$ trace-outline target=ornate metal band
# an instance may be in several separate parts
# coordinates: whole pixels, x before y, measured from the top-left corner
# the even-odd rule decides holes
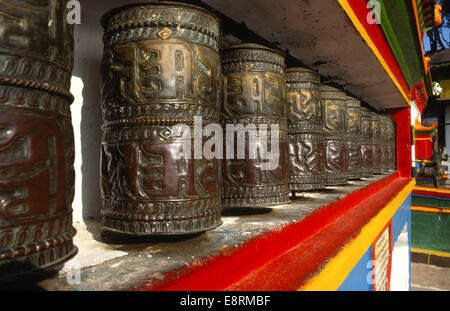
[[[68,239],[63,242],[54,246],[46,248],[39,248],[39,252],[30,253],[24,256],[8,259],[0,261],[0,283],[17,279],[19,279],[23,276],[31,274],[37,271],[54,267],[67,261],[78,253],[78,249],[74,245],[72,239]]]
[[[34,216],[32,224],[28,218],[18,218],[17,220],[9,222],[0,227],[0,259],[5,259],[24,255],[22,251],[18,252],[12,250],[22,247],[27,249],[26,253],[37,251],[41,248],[51,247],[62,243],[61,237],[64,237],[64,239],[73,237],[76,231],[72,226],[72,209],[69,208],[60,213],[49,216],[48,214],[41,216]]]
[[[56,113],[70,118],[70,101],[62,97],[43,91],[21,87],[0,85],[0,107],[6,107],[27,108],[42,111]]]
[[[2,52],[0,48],[0,76],[3,78],[15,79],[19,81],[34,81],[35,84],[40,83],[43,85],[39,88],[43,90],[42,86],[46,86],[59,91],[60,94],[64,94],[63,91],[69,93],[71,78],[71,73],[65,69],[59,67],[54,63],[41,61],[19,56],[4,54],[5,53],[11,53],[11,51]]]
[[[223,51],[222,58],[221,58],[224,74],[228,74],[238,72],[259,72],[257,71],[266,72],[281,73],[284,75],[285,62],[284,57],[280,52],[261,46],[253,44],[242,44],[234,46]]]
[[[26,224],[22,225],[10,225],[6,228],[0,229],[0,283],[5,279],[20,277],[23,274],[29,274],[36,270],[47,268],[68,260],[77,253],[77,249],[73,244],[72,240],[77,231],[72,227],[72,209],[63,216],[56,217],[52,221],[44,218],[42,222],[37,222],[31,225]]]
[[[66,90],[56,86],[50,85],[44,82],[33,80],[28,80],[24,79],[5,76],[0,75],[0,84],[10,85],[15,86],[28,88],[35,89],[52,93],[66,98],[70,101],[69,104],[73,101],[74,97],[70,92]]]
[[[230,124],[231,125],[241,124],[245,127],[251,124],[259,126],[262,125],[266,125],[268,130],[270,130],[271,125],[275,124],[279,126],[279,130],[282,131],[288,131],[288,127],[286,119],[278,118],[272,118],[258,117],[260,118],[252,117],[244,117],[240,118],[236,117],[237,118],[222,118],[221,121],[222,124],[226,125]]]
[[[35,243],[20,245],[14,247],[1,250],[0,255],[0,267],[4,260],[6,260],[23,256],[27,256],[34,253],[53,247],[72,241],[72,239],[76,232],[74,228],[70,228],[69,230],[57,236],[45,240],[35,241]]]
[[[325,176],[325,182],[326,186],[332,186],[347,185],[348,183],[348,174],[345,172],[327,172]]]
[[[302,68],[290,68],[286,70],[286,81],[288,85],[288,89],[309,88],[316,84],[317,90],[320,86],[320,76],[318,73],[308,69]]]
[[[325,187],[325,178],[324,174],[309,174],[305,173],[305,174],[294,176],[289,176],[289,187],[291,191],[310,191],[324,189]]]
[[[232,186],[224,185],[222,188],[222,207],[253,207],[268,206],[286,204],[290,202],[289,197],[289,189],[288,184],[280,184],[278,185],[270,185],[248,186],[244,185],[236,186]]]
[[[323,125],[320,123],[311,123],[303,122],[305,123],[289,124],[288,127],[289,134],[311,133],[317,133],[319,134],[324,133],[323,129]]]
[[[102,212],[108,230],[128,234],[138,235],[173,234],[182,234],[199,232],[209,230],[221,224],[220,216],[221,212],[220,199],[217,195],[216,197],[204,198],[192,200],[178,201],[137,202],[104,198],[104,205]]]
[[[193,116],[201,116],[204,121],[218,122],[220,118],[220,112],[213,107],[209,106],[190,103],[182,103],[178,102],[174,103],[155,103],[143,105],[132,105],[110,108],[104,111],[104,117],[105,123],[116,123],[125,120],[133,121],[134,120],[142,120],[144,119],[149,121],[174,120],[183,120],[181,121],[193,120]]]
[[[207,46],[218,51],[219,28],[219,22],[214,16],[199,8],[192,6],[184,5],[156,4],[145,4],[119,8],[106,14],[102,19],[102,23],[105,29],[104,41],[107,46],[111,46],[117,43],[129,41],[135,41],[152,38],[159,39],[169,39],[173,38],[180,39]]]
[[[289,192],[289,188],[287,184],[281,185],[259,186],[223,186],[222,191],[222,205],[224,208],[247,207],[252,208],[265,207],[286,204],[290,203]]]

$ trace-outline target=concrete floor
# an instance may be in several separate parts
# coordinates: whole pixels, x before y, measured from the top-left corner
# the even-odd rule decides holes
[[[447,268],[433,265],[411,262],[411,291],[450,291],[450,268]]]

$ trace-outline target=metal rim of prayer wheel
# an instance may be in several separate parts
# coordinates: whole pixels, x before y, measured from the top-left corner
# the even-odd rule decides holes
[[[372,133],[373,155],[373,174],[382,174],[382,165],[381,160],[382,162],[381,153],[381,115],[375,112],[372,112],[372,129],[373,129]]]
[[[362,158],[362,166],[363,170],[362,173],[362,177],[369,178],[373,176],[373,154],[372,131],[372,116],[371,112],[367,108],[361,107],[361,126],[363,141],[361,148]]]
[[[220,109],[223,84],[218,46],[219,32],[219,20],[212,14],[200,7],[174,2],[155,2],[151,3],[136,3],[111,10],[102,17],[102,24],[105,30],[104,40],[105,48],[102,66],[102,106],[104,114],[102,149],[102,188],[103,204],[102,213],[106,230],[129,235],[166,235],[189,234],[210,230],[221,224],[220,186],[221,180],[221,160],[217,158],[206,159],[203,153],[198,157],[190,148],[196,144],[194,137],[203,144],[208,137],[200,138],[195,131],[196,125],[213,125],[220,120]],[[202,117],[202,123],[195,124],[195,117]]]
[[[324,134],[322,118],[320,91],[320,75],[313,71],[305,68],[295,67],[286,70],[286,79],[288,91],[288,121],[289,143],[289,185],[291,191],[306,191],[319,190],[325,188],[325,180],[323,163],[324,151]]]
[[[360,102],[356,99],[349,96],[346,103],[347,107],[347,124],[348,142],[347,140],[348,148],[348,176],[349,180],[355,180],[359,179],[363,177],[362,150],[362,143],[363,141],[361,125],[361,111]]]
[[[74,140],[69,107],[73,100],[70,90],[70,83],[73,60],[73,26],[66,24],[66,1],[49,3],[33,2],[16,0],[0,2],[0,13],[3,18],[0,40],[0,92],[2,100],[0,106],[0,283],[19,279],[59,265],[73,257],[79,251],[73,244],[73,237],[76,232],[72,225],[72,204],[74,193]]]
[[[228,158],[224,160],[224,165],[222,195],[222,204],[224,208],[261,208],[290,203],[287,170],[288,163],[287,106],[284,56],[281,52],[256,44],[245,43],[233,46],[222,51],[222,62],[223,72],[227,80],[227,98],[222,110],[222,123],[227,126],[239,124],[245,126],[253,124],[258,127],[267,126],[268,132],[275,126],[279,126],[278,139],[279,152],[278,165],[269,169],[263,170],[262,165],[271,165],[267,160],[258,152],[254,159],[250,159],[250,142],[254,143],[254,149],[260,149],[262,144],[261,137],[250,139],[250,136],[245,135],[245,159],[237,159],[236,151],[233,155],[233,159]],[[267,141],[268,149],[274,150],[270,142],[273,134],[268,135]],[[242,129],[241,134],[246,134]]]
[[[347,161],[348,151],[347,145],[346,112],[346,106],[347,96],[339,90],[333,87],[326,85],[321,85],[320,92],[322,100],[324,134],[324,164],[325,182],[326,186],[335,186],[348,184],[348,172]]]

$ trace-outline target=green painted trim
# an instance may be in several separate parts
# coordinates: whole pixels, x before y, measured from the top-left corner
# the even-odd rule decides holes
[[[432,137],[434,137],[436,133],[436,127],[433,128],[429,130],[417,130],[417,128],[415,134],[416,136],[419,135],[432,135]]]
[[[380,1],[381,13],[381,26],[385,35],[389,45],[400,67],[407,82],[409,88],[412,89],[414,85],[414,83],[401,47],[397,37],[391,23],[383,1]]]
[[[411,211],[411,247],[416,248],[432,250],[443,252],[450,252],[450,215],[446,214],[437,214]]]
[[[423,197],[415,196],[413,193],[411,201],[412,205],[424,206],[440,208],[446,209],[450,209],[450,201],[448,200],[439,199],[436,197],[433,198],[429,197]]]
[[[381,27],[385,35],[387,41],[401,69],[410,89],[420,82],[424,82],[426,91],[428,96],[432,96],[431,89],[431,84],[425,72],[425,66],[422,53],[421,44],[421,39],[417,31],[416,20],[412,3],[410,0],[380,0],[381,10]]]
[[[422,180],[416,179],[416,184],[419,185],[425,185],[434,186],[434,181],[432,180]],[[447,180],[441,180],[440,182],[440,186],[446,186]]]

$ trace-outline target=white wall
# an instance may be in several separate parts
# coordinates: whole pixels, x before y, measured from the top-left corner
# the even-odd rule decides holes
[[[407,230],[408,226],[407,223],[398,238],[393,247],[392,254],[391,278],[390,285],[390,291],[410,291],[410,251],[408,239],[408,234]]]
[[[71,107],[75,135],[76,155],[75,161],[76,183],[75,196],[73,204],[74,221],[81,221],[87,217],[99,217],[101,206],[100,179],[100,148],[102,116],[101,111],[100,76],[100,66],[103,50],[103,29],[100,24],[101,16],[112,8],[131,3],[131,0],[97,0],[93,1],[81,0],[81,24],[75,26],[75,56],[71,91],[76,98]]]
[[[420,122],[421,120],[421,115],[413,100],[411,100],[411,125],[413,126],[415,125],[415,121],[417,118]],[[416,159],[415,156],[415,145],[412,145],[411,148],[412,155],[412,159],[410,160],[414,161]]]

